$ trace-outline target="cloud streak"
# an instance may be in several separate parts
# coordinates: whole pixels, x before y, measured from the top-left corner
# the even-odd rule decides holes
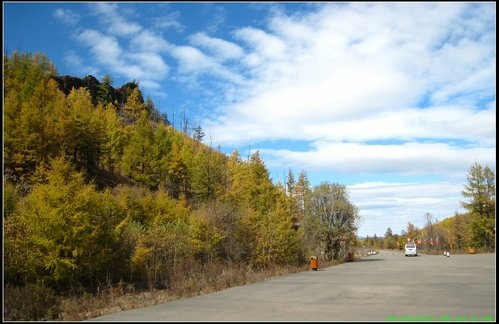
[[[349,172],[359,174],[373,174],[377,173],[394,174],[409,176],[416,176],[436,174],[445,174],[449,176],[463,178],[463,170],[466,170],[477,160],[492,166],[495,161],[495,149],[472,147],[468,148],[442,143],[430,143],[408,142],[399,145],[379,144],[373,144],[369,145],[356,143],[317,142],[312,145],[311,150],[305,151],[260,149],[261,154],[265,157],[270,167],[278,167],[284,160],[289,167],[295,169],[302,168],[313,171],[319,171],[332,170],[338,172]]]
[[[54,13],[54,17],[55,17],[60,20],[65,24],[69,26],[74,26],[78,24],[81,18],[79,14],[74,12],[74,11],[67,9],[57,8]]]

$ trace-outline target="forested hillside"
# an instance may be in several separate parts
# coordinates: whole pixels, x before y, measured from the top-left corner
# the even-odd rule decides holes
[[[201,127],[192,136],[176,130],[169,123],[166,115],[160,113],[149,98],[144,99],[137,83],[131,82],[113,89],[111,76],[105,76],[100,82],[90,75],[84,78],[57,75],[56,68],[43,54],[14,53],[4,59],[4,284],[10,287],[23,287],[40,283],[60,294],[67,295],[98,291],[100,287],[129,283],[143,289],[168,288],[175,284],[175,273],[193,265],[222,264],[244,265],[255,269],[277,264],[306,264],[307,256],[325,250],[327,258],[340,258],[342,250],[355,238],[358,209],[350,202],[344,185],[324,183],[320,188],[311,188],[304,170],[296,182],[291,172],[287,186],[273,184],[264,163],[256,152],[248,159],[243,159],[236,150],[229,156],[203,144]],[[327,203],[332,207],[341,206],[336,212],[322,218],[312,216],[313,196],[318,203],[331,198],[342,204]]]

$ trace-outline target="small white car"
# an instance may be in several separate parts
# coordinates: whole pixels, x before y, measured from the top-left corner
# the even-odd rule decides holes
[[[411,255],[416,256],[417,256],[417,247],[415,243],[414,243],[408,242],[410,243],[405,244],[405,255],[406,257]]]

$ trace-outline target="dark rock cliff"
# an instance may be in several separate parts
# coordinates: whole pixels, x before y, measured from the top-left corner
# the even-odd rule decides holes
[[[53,77],[59,85],[60,90],[64,92],[67,96],[73,88],[76,89],[83,87],[87,88],[90,92],[94,106],[100,102],[106,104],[110,102],[114,104],[119,110],[126,101],[132,90],[139,86],[133,82],[129,82],[117,89],[98,81],[94,76],[90,75],[80,78],[67,75]],[[142,102],[144,102],[142,97],[141,95]]]

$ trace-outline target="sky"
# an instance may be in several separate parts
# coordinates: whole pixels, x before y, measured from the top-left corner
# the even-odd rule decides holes
[[[243,158],[258,151],[275,183],[284,183],[290,170],[296,178],[304,171],[313,187],[325,182],[346,185],[351,202],[359,208],[359,236],[383,236],[389,227],[394,234],[401,234],[409,223],[423,229],[429,212],[436,222],[464,211],[460,204],[469,169],[475,162],[496,170],[496,2],[163,2],[3,2],[3,34],[4,56],[16,52],[42,52],[55,64],[58,74],[82,77],[92,75],[101,81],[104,75],[111,75],[115,88],[135,79],[141,89],[179,130],[187,120],[188,130],[199,125],[205,134],[203,142],[228,154],[237,150]]]

